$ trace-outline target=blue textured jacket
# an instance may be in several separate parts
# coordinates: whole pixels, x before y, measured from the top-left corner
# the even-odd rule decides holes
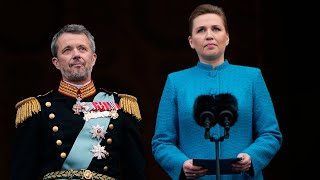
[[[200,95],[206,94],[210,94],[214,95],[222,93],[230,93],[237,99],[238,107],[238,118],[234,125],[230,129],[228,138],[219,143],[220,147],[219,159],[231,158],[235,158],[237,154],[243,152],[249,154],[252,160],[253,173],[252,176],[247,173],[231,175],[221,175],[221,179],[225,180],[230,179],[234,180],[251,179],[263,179],[262,171],[272,159],[281,147],[282,141],[282,136],[279,127],[271,98],[261,72],[258,68],[234,65],[225,60],[225,62],[213,69],[211,65],[204,64],[199,61],[197,65],[188,69],[183,70],[169,74],[166,82],[160,102],[156,122],[155,133],[152,139],[152,152],[156,160],[169,176],[174,180],[178,180],[181,174],[182,167],[184,162],[189,159],[216,159],[216,143],[209,140],[204,137],[205,128],[198,125],[193,116],[193,109],[196,98]],[[223,136],[224,132],[224,128],[217,124],[210,128],[210,135],[216,138]],[[215,179],[215,175],[208,175],[197,179]]]

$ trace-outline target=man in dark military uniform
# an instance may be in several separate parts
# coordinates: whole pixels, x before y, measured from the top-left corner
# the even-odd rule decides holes
[[[139,130],[140,112],[137,100],[134,96],[109,92],[103,89],[96,89],[91,78],[91,73],[96,60],[94,37],[83,25],[70,24],[63,27],[52,39],[51,50],[53,55],[52,62],[61,72],[62,76],[59,88],[44,95],[28,98],[17,103],[16,130],[16,138],[12,163],[12,179],[16,180],[57,179],[99,179],[103,180],[130,179],[138,180],[145,179],[145,157]]]

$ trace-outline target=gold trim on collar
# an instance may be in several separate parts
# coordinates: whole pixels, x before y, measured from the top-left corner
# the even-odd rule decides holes
[[[61,80],[60,83],[60,85],[58,89],[59,92],[67,96],[76,98],[79,97],[82,99],[90,96],[96,93],[96,89],[92,80],[91,81],[89,84],[79,89],[76,87],[65,82],[66,81]]]

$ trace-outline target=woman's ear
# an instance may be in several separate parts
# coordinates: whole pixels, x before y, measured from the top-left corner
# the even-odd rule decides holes
[[[229,42],[230,38],[229,40],[229,36],[227,36],[226,46],[228,46]]]
[[[191,35],[190,37],[189,35],[188,40],[189,44],[192,49],[194,49],[192,39]]]

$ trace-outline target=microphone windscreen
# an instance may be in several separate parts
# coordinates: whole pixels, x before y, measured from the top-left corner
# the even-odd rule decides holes
[[[211,95],[201,95],[197,97],[194,104],[194,118],[199,125],[204,127],[205,125],[205,118],[203,117],[209,118],[210,122],[210,126],[212,126],[216,123],[214,123],[215,119],[214,119],[215,105],[215,100],[213,96]],[[205,115],[202,113],[207,112],[209,113],[206,113],[205,114]],[[208,112],[212,112],[210,113]]]
[[[231,112],[231,115],[232,117],[229,116],[230,113],[224,113],[223,115],[227,116],[229,117],[230,125],[231,127],[235,123],[238,117],[238,105],[237,100],[234,96],[229,93],[222,93],[224,94],[219,94],[215,96],[214,96],[216,104],[216,109],[219,114],[217,117],[220,115],[221,116],[221,112],[225,112],[227,111]],[[220,118],[224,118],[225,117],[220,117]],[[221,119],[218,121],[221,122]]]

